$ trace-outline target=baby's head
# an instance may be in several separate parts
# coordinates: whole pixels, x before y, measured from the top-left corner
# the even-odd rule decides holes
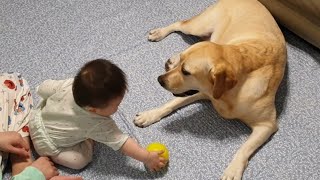
[[[72,91],[76,104],[85,109],[91,112],[98,114],[102,116],[108,116],[113,114],[117,111],[118,107],[122,100],[127,89],[127,84],[126,77],[123,71],[117,66],[111,62],[107,60],[103,59],[97,59],[89,62],[84,65],[77,74],[74,79]]]

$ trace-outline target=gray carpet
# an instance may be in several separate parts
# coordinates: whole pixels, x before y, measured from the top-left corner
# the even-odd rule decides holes
[[[169,168],[163,172],[154,174],[147,172],[141,163],[99,144],[95,146],[94,160],[89,166],[80,171],[70,170],[59,166],[61,174],[77,174],[89,180],[122,179],[218,179],[236,151],[249,135],[250,129],[240,122],[223,120],[212,108],[209,102],[199,102],[178,110],[158,123],[143,129],[135,127],[132,122],[134,116],[138,112],[158,106],[172,98],[171,94],[160,87],[157,81],[157,76],[164,72],[164,63],[171,55],[180,51],[198,40],[194,38],[174,33],[158,43],[148,42],[146,36],[148,31],[159,26],[164,26],[181,19],[186,19],[200,12],[213,2],[208,0],[199,1],[195,0],[121,0],[117,1],[105,0],[0,0],[0,72],[13,71],[22,73],[29,82],[33,89],[42,81],[49,78],[56,79],[72,77],[80,66],[89,60],[97,58],[110,59],[121,67],[127,75],[129,82],[129,91],[114,118],[122,130],[134,137],[144,146],[153,141],[160,141],[168,146],[171,154]],[[319,120],[320,106],[320,51],[284,28],[282,28],[287,41],[288,53],[288,61],[287,70],[277,96],[277,106],[280,129],[251,159],[243,179],[276,180],[313,180],[320,179],[320,125]],[[5,179],[9,179],[9,169],[5,174]],[[35,94],[35,100],[39,99]]]

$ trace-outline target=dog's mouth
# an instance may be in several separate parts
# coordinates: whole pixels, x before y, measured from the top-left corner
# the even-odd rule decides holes
[[[174,96],[179,97],[184,97],[193,95],[199,92],[198,90],[191,90],[181,93],[177,94],[173,93]]]

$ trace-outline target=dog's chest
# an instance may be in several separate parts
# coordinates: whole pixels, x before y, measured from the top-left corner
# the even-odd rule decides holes
[[[233,119],[238,118],[238,107],[234,104],[232,102],[228,102],[221,100],[212,100],[212,103],[215,109],[219,114],[221,116],[224,118],[229,119]]]
[[[239,119],[249,113],[250,113],[250,109],[252,108],[252,104],[248,101],[237,101],[235,98],[234,101],[213,100],[212,103],[215,109],[219,114],[221,116],[224,118],[229,119]]]
[[[227,119],[231,119],[235,118],[233,112],[232,114],[232,110],[230,110],[227,104],[220,102],[218,103],[212,103],[215,109],[219,114],[220,115],[225,118]]]
[[[236,119],[234,118],[240,119],[245,116],[247,116],[252,113],[256,103],[258,101],[264,96],[267,91],[269,80],[270,80],[268,76],[250,76],[244,80],[239,82],[239,84],[233,89],[227,92],[218,100],[212,98],[212,103],[218,113],[223,117],[227,119]]]

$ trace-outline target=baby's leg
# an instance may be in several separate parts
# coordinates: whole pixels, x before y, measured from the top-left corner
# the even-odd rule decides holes
[[[27,158],[19,156],[15,154],[10,154],[10,160],[12,164],[12,176],[16,175],[23,171],[26,167],[32,164],[31,153],[31,152],[29,149],[29,157]],[[24,137],[24,139],[27,143],[30,149],[30,139],[27,135],[27,137]]]
[[[92,140],[86,140],[72,147],[66,148],[60,153],[57,155],[50,158],[56,163],[72,169],[81,169],[85,167],[86,165],[92,161],[93,148],[93,144]]]

